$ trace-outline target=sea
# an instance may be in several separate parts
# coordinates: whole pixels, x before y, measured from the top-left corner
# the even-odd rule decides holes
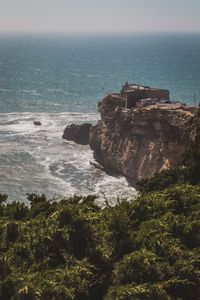
[[[52,199],[73,195],[97,195],[100,202],[105,200],[116,201],[119,197],[132,198],[137,194],[135,188],[131,187],[124,177],[109,175],[89,164],[93,159],[93,154],[89,147],[76,144],[62,139],[62,134],[66,126],[72,123],[80,124],[84,122],[97,123],[100,118],[97,108],[97,104],[107,93],[120,91],[122,84],[126,81],[170,90],[171,99],[192,105],[200,101],[200,33],[148,34],[67,35],[63,34],[2,34],[0,36],[0,193],[5,193],[9,195],[9,201],[17,200],[26,202],[27,193],[45,194]],[[42,126],[35,126],[33,121],[40,121]]]

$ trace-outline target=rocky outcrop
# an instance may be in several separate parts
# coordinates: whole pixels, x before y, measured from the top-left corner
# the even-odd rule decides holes
[[[80,125],[72,124],[70,125],[65,128],[62,138],[70,141],[74,141],[76,143],[80,144],[85,145],[89,144],[89,137],[90,129],[92,125],[87,123],[85,123]]]
[[[43,124],[39,121],[33,121],[34,125],[39,126],[41,126]]]
[[[164,169],[168,169],[178,165],[185,150],[188,145],[189,141],[192,137],[194,119],[194,115],[190,108],[172,105],[154,106],[144,108],[124,109],[124,105],[119,101],[115,104],[115,99],[108,95],[99,105],[99,110],[101,114],[101,119],[96,126],[93,126],[90,131],[90,146],[94,153],[94,158],[108,171],[112,171],[123,175],[133,182],[143,179],[151,177],[154,173],[159,172]]]

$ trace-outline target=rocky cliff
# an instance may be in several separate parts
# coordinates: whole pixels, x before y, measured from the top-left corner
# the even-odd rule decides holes
[[[179,164],[182,156],[188,145],[188,144],[194,133],[194,113],[190,108],[172,104],[157,106],[149,106],[144,108],[124,109],[124,103],[116,97],[109,95],[103,101],[99,103],[99,110],[101,114],[101,119],[98,124],[90,129],[90,146],[94,153],[94,158],[108,171],[112,171],[125,176],[134,183],[140,179],[149,178],[156,172],[173,167]]]
[[[85,123],[80,125],[74,124],[72,124],[66,127],[63,133],[62,138],[70,141],[74,141],[75,143],[85,145],[89,144],[89,137],[90,129],[92,125],[88,123]]]

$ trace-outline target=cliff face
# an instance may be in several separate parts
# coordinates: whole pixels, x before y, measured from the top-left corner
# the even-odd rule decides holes
[[[123,108],[124,104],[117,101],[111,96],[107,96],[103,101],[99,103],[99,110],[101,114],[101,119],[96,126],[93,126],[90,131],[90,146],[94,153],[94,158],[108,171],[112,171],[125,176],[134,182],[140,179],[149,178],[156,172],[173,167],[179,164],[182,155],[188,145],[189,141],[192,137],[193,130],[194,114],[186,108],[177,107],[170,105],[164,105],[159,107],[153,106],[140,109],[136,108],[127,110]]]

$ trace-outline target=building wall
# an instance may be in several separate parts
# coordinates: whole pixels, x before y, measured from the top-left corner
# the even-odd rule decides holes
[[[144,99],[147,98],[155,98],[159,100],[164,99],[169,100],[169,91],[165,90],[158,90],[160,89],[153,90],[149,89],[151,90],[145,90],[143,93]]]
[[[131,93],[127,93],[126,95],[127,103],[127,108],[131,108],[136,106],[136,102],[140,99],[140,91],[135,91]]]
[[[169,100],[169,91],[165,90],[153,89],[146,90],[142,90],[138,89],[139,90],[128,91],[127,93],[125,90],[122,94],[122,97],[127,100],[127,108],[137,107],[136,106],[136,102],[141,99],[153,98],[153,99],[155,98],[159,100],[164,99]]]

